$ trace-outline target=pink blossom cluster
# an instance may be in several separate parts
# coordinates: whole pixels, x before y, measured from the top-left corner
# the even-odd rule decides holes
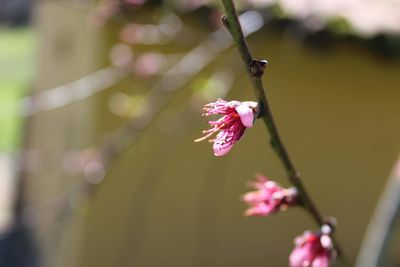
[[[257,190],[246,193],[243,197],[243,201],[247,203],[250,207],[246,210],[245,215],[249,216],[256,215],[261,216],[265,216],[269,214],[284,210],[291,206],[295,205],[297,201],[297,188],[292,188],[286,189],[281,187],[278,183],[270,180],[264,176],[259,174],[256,181],[249,184]]]
[[[250,184],[257,191],[252,191],[245,194],[242,198],[250,207],[246,210],[245,215],[250,216],[264,216],[281,211],[285,210],[289,207],[296,205],[299,202],[298,195],[296,188],[291,188],[287,189],[283,188],[277,183],[262,175],[258,175],[256,181]],[[320,232],[313,232],[307,231],[302,235],[294,239],[295,247],[289,258],[290,267],[330,267],[329,262],[335,255],[335,253],[332,240],[330,236],[332,232],[332,227],[328,225],[323,225]]]
[[[256,102],[248,101],[244,102],[234,101],[227,101],[220,99],[216,101],[205,105],[203,109],[203,116],[222,115],[219,119],[207,122],[212,128],[203,131],[204,136],[194,141],[197,142],[202,141],[215,135],[215,137],[209,140],[213,144],[214,156],[220,156],[226,155],[232,148],[234,144],[240,140],[247,128],[251,128],[259,113],[258,107]],[[257,180],[249,184],[254,190],[245,194],[242,199],[249,207],[244,213],[248,216],[265,216],[285,210],[300,203],[300,197],[296,188],[284,188],[275,182],[262,175],[257,175]],[[331,259],[335,258],[335,251],[331,237],[332,229],[330,225],[324,224],[319,232],[313,232],[307,231],[302,235],[295,239],[295,247],[289,257],[289,262],[291,267],[329,267]]]
[[[332,258],[336,257],[336,253],[334,249],[332,240],[331,238],[332,230],[331,226],[325,224],[321,227],[321,231],[317,232],[313,232],[307,231],[303,233],[304,234],[294,239],[295,247],[289,257],[289,262],[291,267],[329,267],[331,263],[329,263]]]
[[[286,189],[281,187],[278,183],[270,180],[264,176],[259,174],[256,181],[249,184],[256,190],[246,193],[241,199],[250,206],[246,211],[244,215],[251,216],[264,216],[281,211],[285,210],[289,207],[296,205],[298,202],[298,194],[296,188],[290,188]],[[335,256],[335,252],[333,248],[333,243],[330,236],[332,232],[332,227],[328,225],[323,225],[320,232],[313,233],[315,232],[306,231],[303,235],[299,236],[294,240],[295,246],[289,258],[290,267],[329,267],[330,260]]]

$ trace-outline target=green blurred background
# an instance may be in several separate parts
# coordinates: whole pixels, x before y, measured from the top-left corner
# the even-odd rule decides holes
[[[0,30],[0,72],[1,88],[0,92],[1,110],[2,116],[1,120],[2,126],[0,129],[0,149],[3,151],[12,151],[18,148],[21,134],[20,133],[21,120],[15,116],[17,112],[18,99],[28,91],[32,81],[33,69],[32,63],[35,46],[35,35],[30,27],[12,28],[11,29],[3,26]]]
[[[246,185],[258,171],[289,187],[281,164],[270,147],[266,128],[259,120],[226,157],[213,157],[210,143],[192,143],[208,125],[200,116],[202,105],[218,98],[245,100],[256,100],[238,54],[225,30],[220,27],[219,19],[222,11],[218,1],[106,1],[35,1],[30,7],[32,18],[18,27],[5,21],[0,29],[0,144],[3,164],[0,171],[7,181],[3,187],[4,205],[0,210],[12,219],[2,227],[5,238],[0,240],[0,266],[114,267],[125,266],[151,267],[160,266],[286,266],[294,238],[305,230],[318,230],[304,210],[296,208],[268,217],[249,218],[242,215],[246,207],[239,199],[249,189]],[[370,217],[400,150],[400,94],[399,25],[396,19],[400,14],[398,1],[377,6],[368,3],[359,10],[356,1],[348,1],[348,13],[340,13],[342,3],[325,0],[320,4],[303,1],[295,7],[287,1],[241,1],[239,8],[249,33],[248,42],[255,57],[268,59],[269,63],[263,78],[280,133],[296,166],[304,177],[304,182],[323,214],[336,217],[338,223],[337,235],[350,259],[354,263]],[[399,237],[396,233],[387,266],[400,266]]]

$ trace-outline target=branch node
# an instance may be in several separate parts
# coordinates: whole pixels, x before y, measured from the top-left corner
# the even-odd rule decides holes
[[[332,217],[333,216],[328,216],[323,219],[323,224],[326,225],[331,228],[331,232],[334,232],[336,228],[337,224],[337,222],[336,218]]]
[[[268,63],[268,61],[263,59],[252,59],[252,60],[249,65],[249,71],[252,76],[258,78],[262,76],[266,67]]]
[[[222,15],[221,18],[222,23],[226,29],[227,28],[229,31],[229,23],[227,17],[228,16]]]

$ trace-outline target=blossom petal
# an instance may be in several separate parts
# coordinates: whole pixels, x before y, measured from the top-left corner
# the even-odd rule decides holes
[[[229,106],[231,108],[235,108],[243,104],[239,101],[234,100],[232,101],[227,102],[227,106]]]
[[[290,266],[293,267],[301,267],[306,266],[305,263],[311,263],[312,259],[312,253],[310,249],[310,246],[306,244],[305,246],[300,246],[295,248],[290,255],[289,260]]]
[[[258,103],[253,101],[243,101],[245,102],[241,102],[241,104],[246,105],[251,108],[256,109],[256,108],[258,105]]]
[[[233,145],[233,143],[228,143],[221,141],[217,141],[219,140],[215,141],[213,145],[214,155],[217,156],[221,156],[225,155],[232,149]]]
[[[311,266],[312,267],[329,267],[329,257],[327,253],[321,255],[316,257],[313,262]]]
[[[253,215],[260,216],[265,216],[273,212],[274,208],[274,206],[272,205],[268,205],[264,203],[260,203],[254,206],[253,206],[246,210],[245,215],[248,216],[255,216]]]
[[[249,128],[253,126],[254,118],[253,110],[247,105],[241,104],[235,108],[239,116],[242,123],[245,127]]]
[[[333,248],[333,243],[331,238],[327,235],[322,235],[320,239],[321,244],[323,248],[329,249]]]
[[[265,191],[267,190],[260,190],[258,191],[254,191],[246,193],[243,197],[243,200],[248,203],[251,204],[257,204],[264,201],[268,200],[269,194],[267,193],[270,193]]]

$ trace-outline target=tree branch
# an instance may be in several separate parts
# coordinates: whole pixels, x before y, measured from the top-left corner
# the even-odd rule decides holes
[[[259,117],[262,118],[270,134],[270,142],[272,147],[280,159],[286,171],[289,180],[298,190],[301,204],[308,212],[316,223],[321,227],[326,221],[318,210],[308,193],[300,177],[300,176],[291,160],[283,143],[280,137],[271,111],[267,99],[261,77],[267,62],[264,60],[259,60],[252,57],[243,34],[236,9],[232,0],[222,0],[226,15],[222,17],[223,23],[231,35],[238,49],[240,55],[246,67],[247,72],[252,84],[253,89],[259,103],[260,111]],[[344,255],[337,241],[334,238],[334,244],[343,265],[347,265],[344,262]]]

